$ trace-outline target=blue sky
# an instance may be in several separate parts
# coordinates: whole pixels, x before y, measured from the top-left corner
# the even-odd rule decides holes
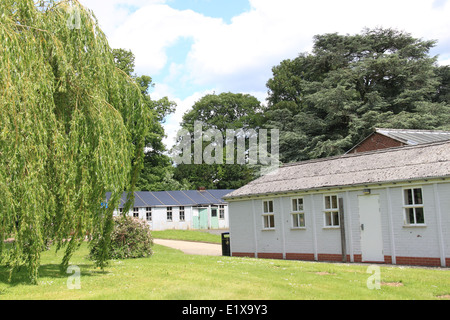
[[[285,59],[295,58],[299,53],[311,51],[313,35],[335,32],[343,34],[356,34],[366,27],[390,27],[408,32],[418,38],[438,40],[438,46],[431,51],[432,55],[439,55],[440,64],[450,64],[450,0],[381,0],[375,1],[353,0],[157,0],[79,0],[82,4],[93,10],[112,47],[130,49],[136,56],[136,73],[151,76],[156,84],[151,93],[153,100],[166,96],[177,103],[177,111],[166,119],[165,127],[168,138],[164,141],[169,149],[172,145],[183,114],[190,109],[195,102],[208,93],[234,92],[252,94],[264,103],[267,95],[266,83],[272,75],[271,68]]]
[[[236,16],[251,9],[250,4],[248,0],[179,0],[170,0],[166,3],[171,7],[178,10],[192,10],[196,12],[200,13],[206,16],[215,18],[219,18],[223,19],[227,23],[231,23],[232,18]]]

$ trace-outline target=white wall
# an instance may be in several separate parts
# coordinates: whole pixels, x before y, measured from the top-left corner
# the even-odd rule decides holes
[[[361,234],[358,203],[358,196],[363,196],[363,189],[356,189],[339,190],[322,193],[300,193],[295,196],[303,197],[306,225],[303,229],[292,229],[291,212],[291,200],[294,196],[282,196],[260,198],[229,202],[230,231],[231,251],[245,253],[282,253],[285,258],[287,253],[314,254],[316,259],[319,254],[341,254],[341,246],[340,229],[325,227],[324,220],[324,194],[335,194],[344,199],[344,205],[347,251],[352,262],[355,255],[361,255]],[[383,255],[388,256],[399,257],[430,257],[441,258],[445,263],[445,258],[450,259],[450,183],[424,182],[420,184],[412,184],[406,183],[386,186],[376,186],[371,188],[371,195],[379,195],[381,222],[383,241]],[[425,217],[425,226],[404,226],[403,189],[414,186],[422,187],[423,193]],[[263,230],[263,223],[262,212],[263,200],[273,199],[275,216],[275,230]]]
[[[157,231],[171,229],[182,230],[186,230],[193,229],[193,216],[194,210],[197,210],[197,207],[185,206],[185,220],[181,222],[179,216],[180,209],[176,206],[172,206],[172,221],[167,221],[167,211],[166,207],[152,207],[152,221],[148,221],[151,229]],[[228,229],[229,225],[229,214],[228,207],[229,206],[225,205],[225,219],[218,219],[219,225],[219,229]],[[146,207],[139,208],[139,218],[145,220],[146,220],[146,209]],[[129,216],[133,216],[133,207],[128,213]],[[209,218],[211,212],[210,208],[208,208],[208,212]],[[118,211],[115,211],[114,214],[118,216]],[[210,219],[208,219],[209,225],[210,227]],[[219,210],[218,213],[219,216]]]

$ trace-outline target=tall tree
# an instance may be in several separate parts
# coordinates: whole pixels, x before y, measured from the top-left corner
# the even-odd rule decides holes
[[[349,149],[376,126],[383,127],[430,129],[439,129],[448,128],[450,110],[447,92],[448,82],[448,70],[436,66],[436,57],[430,57],[429,52],[436,42],[417,39],[409,34],[391,29],[365,29],[361,34],[344,36],[335,33],[315,36],[312,54],[300,54],[296,59],[283,61],[273,69],[273,77],[266,83],[269,90],[269,110],[266,114],[266,128],[280,128],[280,154],[282,162],[288,162],[341,154]]]
[[[151,99],[149,91],[154,85],[152,78],[147,75],[143,75],[139,76],[135,74],[135,56],[130,50],[120,49],[114,49],[113,53],[116,65],[120,69],[135,80],[140,89],[145,105],[148,110],[150,116],[148,120],[148,132],[145,138],[144,164],[136,187],[139,190],[163,191],[164,190],[185,189],[189,188],[189,184],[184,181],[179,182],[173,178],[174,170],[171,159],[165,152],[167,151],[163,141],[165,135],[165,131],[162,124],[165,120],[166,116],[175,111],[176,104],[165,97],[156,101]]]
[[[111,49],[92,12],[84,8],[76,1],[39,1],[37,5],[33,0],[3,0],[0,4],[0,204],[0,263],[10,264],[13,272],[17,267],[26,264],[32,282],[37,280],[40,254],[50,242],[56,243],[57,249],[66,248],[61,267],[66,268],[72,255],[88,233],[101,249],[96,262],[102,268],[106,262],[113,223],[112,216],[124,190],[129,190],[129,201],[142,165],[148,117],[141,92],[135,81],[116,67]],[[15,238],[12,247],[5,250],[4,241],[8,237]],[[107,206],[101,206],[107,191],[112,192]]]
[[[226,157],[226,149],[227,145],[225,141],[227,129],[236,130],[258,129],[262,118],[262,108],[260,102],[254,97],[248,94],[222,93],[218,95],[214,94],[206,95],[196,102],[190,111],[186,112],[183,117],[181,127],[192,134],[192,147],[195,143],[194,138],[194,126],[196,121],[203,123],[202,131],[206,131],[209,129],[214,129],[218,131],[222,140],[220,143],[223,148],[222,159],[221,163],[209,163],[194,164],[195,160],[192,153],[190,157],[189,163],[183,163],[176,166],[174,177],[178,180],[186,180],[190,182],[194,188],[203,187],[209,188],[228,189],[238,188],[254,179],[256,174],[255,168],[245,164],[239,164],[235,162],[232,164],[227,164]],[[214,140],[210,141],[202,141],[202,153]],[[234,148],[232,153],[237,154]],[[237,142],[232,144],[237,147]]]

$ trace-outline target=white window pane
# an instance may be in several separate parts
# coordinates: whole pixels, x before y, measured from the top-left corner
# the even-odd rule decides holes
[[[298,199],[298,209],[299,211],[303,211],[303,198],[299,198],[301,199]]]
[[[328,196],[325,196],[325,209],[331,209],[331,200],[330,198],[332,197]]]
[[[331,212],[326,212],[325,214],[326,226],[331,226],[332,224],[332,217]]]
[[[414,204],[423,204],[422,195],[422,189],[418,188],[420,189],[414,189]]]
[[[333,215],[333,226],[339,226],[339,216],[338,212],[334,212]]]
[[[407,189],[405,190],[404,191],[405,205],[413,205],[412,189],[411,191],[411,189]]]
[[[337,196],[332,196],[332,207],[333,209],[337,209],[338,207],[337,200]]]

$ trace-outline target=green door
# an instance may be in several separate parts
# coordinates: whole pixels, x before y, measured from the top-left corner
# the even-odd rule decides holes
[[[193,229],[199,229],[199,217],[198,212],[194,211],[197,209],[192,209],[193,211],[193,218],[192,216],[193,226],[192,224]]]
[[[212,207],[211,210],[211,229],[217,229],[219,228],[218,213],[218,208],[214,207]]]
[[[208,212],[207,208],[199,208],[199,229],[207,229],[208,227]]]

